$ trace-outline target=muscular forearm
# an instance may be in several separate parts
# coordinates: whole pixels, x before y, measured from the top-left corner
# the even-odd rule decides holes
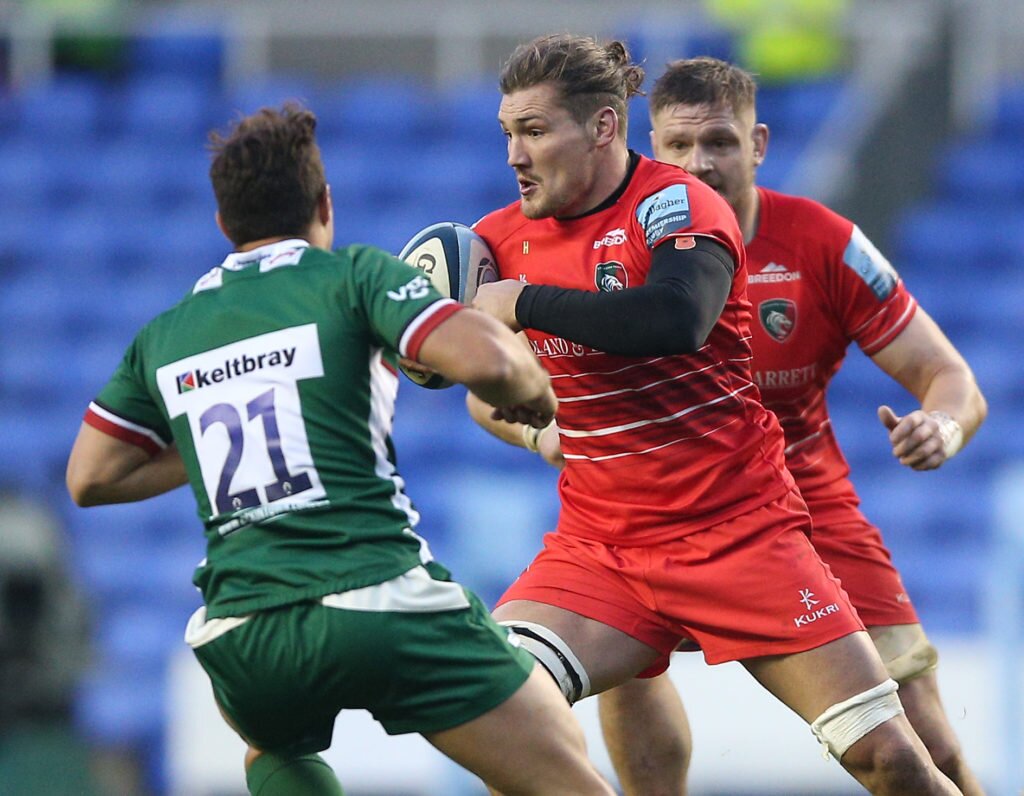
[[[70,456],[66,477],[67,487],[72,498],[79,506],[90,506],[137,501],[158,495],[179,487],[187,482],[187,475],[177,448],[172,446],[151,457],[139,448],[114,441],[94,429],[84,427]]]
[[[965,365],[951,364],[934,374],[920,398],[922,409],[927,412],[942,412],[947,414],[961,426],[964,444],[973,436],[987,415],[987,404],[969,368]]]
[[[425,338],[418,352],[418,361],[452,381],[463,383],[480,400],[504,413],[507,420],[515,420],[539,427],[547,424],[554,415],[556,404],[549,377],[531,350],[521,344],[507,327],[483,313],[465,308],[454,314],[439,325]]]
[[[493,407],[471,393],[468,392],[466,402],[470,416],[479,426],[492,435],[506,443],[520,447],[525,447],[523,436],[523,423],[510,423],[493,417]]]

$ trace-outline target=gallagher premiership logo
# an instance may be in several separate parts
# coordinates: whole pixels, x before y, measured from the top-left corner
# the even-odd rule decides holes
[[[595,271],[595,284],[599,291],[608,292],[620,291],[628,287],[628,277],[624,265],[615,261],[611,261],[597,264]]]
[[[796,321],[796,305],[793,301],[786,299],[772,299],[759,303],[759,317],[763,327],[770,336],[779,343],[785,342],[794,330]]]

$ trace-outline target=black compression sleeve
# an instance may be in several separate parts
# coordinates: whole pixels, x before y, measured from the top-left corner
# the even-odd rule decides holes
[[[731,256],[723,246],[705,237],[698,237],[692,249],[677,249],[670,238],[653,251],[651,268],[645,285],[613,292],[598,292],[527,284],[517,300],[516,317],[521,327],[536,329],[609,353],[634,356],[646,356],[691,353],[702,346],[722,311],[730,291],[735,265]]]

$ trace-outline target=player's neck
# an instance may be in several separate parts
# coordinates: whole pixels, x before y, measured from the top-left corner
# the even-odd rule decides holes
[[[630,160],[629,152],[624,143],[620,146],[613,146],[608,153],[607,162],[607,167],[598,169],[594,189],[591,193],[589,205],[584,212],[589,212],[607,201],[610,197],[621,189],[629,172]]]
[[[594,168],[595,178],[588,193],[570,212],[555,214],[560,219],[571,219],[587,215],[608,204],[624,190],[627,179],[631,171],[631,160],[630,153],[623,143],[621,148],[617,146],[607,153],[606,159]]]
[[[735,208],[738,222],[743,236],[744,244],[749,244],[756,235],[759,224],[760,204],[760,196],[755,185],[751,186],[742,203]]]

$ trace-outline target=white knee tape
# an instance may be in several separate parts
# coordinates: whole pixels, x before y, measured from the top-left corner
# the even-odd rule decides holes
[[[823,755],[827,759],[830,753],[839,761],[851,746],[881,724],[904,712],[903,708],[897,696],[898,684],[891,678],[877,686],[828,708],[811,725],[812,732],[823,745]]]
[[[509,620],[498,623],[513,631],[520,638],[520,646],[534,656],[537,660],[551,675],[571,705],[590,694],[591,685],[586,670],[567,644],[556,634],[546,627],[535,623],[516,620]]]

